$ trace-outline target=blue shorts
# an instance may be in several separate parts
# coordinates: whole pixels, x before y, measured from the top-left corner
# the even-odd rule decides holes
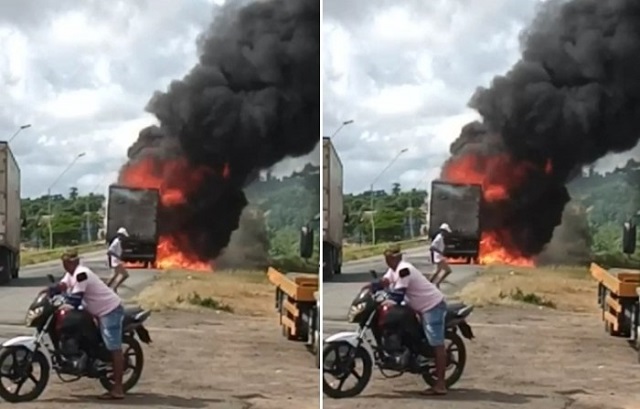
[[[116,351],[122,349],[122,335],[123,331],[124,309],[122,305],[120,305],[112,311],[105,315],[99,318],[100,327],[101,333],[105,346],[108,351]]]
[[[445,331],[445,319],[447,311],[447,306],[444,300],[428,311],[427,311],[422,314],[422,325],[430,345],[435,347],[444,345]]]

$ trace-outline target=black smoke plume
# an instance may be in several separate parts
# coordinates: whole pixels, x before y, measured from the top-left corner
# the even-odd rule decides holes
[[[173,81],[165,92],[156,92],[145,109],[157,117],[160,125],[144,128],[128,152],[129,161],[120,171],[120,182],[126,184],[127,174],[143,161],[155,163],[155,176],[160,177],[164,187],[186,191],[186,203],[161,208],[160,233],[174,237],[182,251],[192,254],[203,260],[215,259],[228,243],[231,234],[237,227],[241,213],[247,202],[242,188],[256,177],[261,169],[269,168],[288,156],[300,156],[311,152],[319,141],[320,85],[320,0],[269,0],[237,7],[238,2],[227,2],[208,29],[198,40],[199,62],[182,80]],[[186,161],[190,171],[168,170],[168,164],[175,160]],[[192,177],[197,172],[202,178],[195,182]],[[228,176],[223,178],[224,168],[228,166]]]
[[[640,3],[636,0],[587,0],[557,1],[551,0],[541,4],[533,23],[521,34],[522,57],[505,75],[495,77],[488,88],[478,88],[468,105],[481,115],[482,123],[468,124],[451,147],[452,156],[444,166],[454,163],[466,155],[489,156],[506,153],[518,164],[529,163],[542,170],[550,163],[552,172],[532,171],[518,184],[509,188],[509,199],[487,206],[485,220],[497,230],[507,232],[503,245],[526,256],[537,255],[550,240],[555,227],[560,224],[563,210],[570,198],[565,185],[585,166],[610,153],[627,151],[637,145],[640,135],[640,14]],[[489,179],[505,176],[486,174]]]

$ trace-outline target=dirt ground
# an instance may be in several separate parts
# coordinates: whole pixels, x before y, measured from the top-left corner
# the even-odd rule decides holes
[[[532,306],[494,306],[476,309],[469,320],[477,339],[467,343],[468,361],[462,380],[444,397],[426,397],[419,394],[426,386],[419,377],[412,375],[386,380],[378,372],[374,372],[372,381],[360,397],[335,401],[324,397],[324,409],[387,408],[391,405],[405,409],[422,408],[445,409],[498,409],[507,408],[532,409],[640,409],[640,369],[635,352],[624,340],[606,335],[598,314],[588,313],[573,313]]]
[[[239,408],[272,409],[290,406],[303,409],[319,408],[319,378],[313,355],[300,344],[283,339],[273,307],[273,290],[260,275],[245,273],[206,275],[195,273],[188,278],[180,273],[165,275],[141,293],[137,301],[158,310],[149,318],[148,325],[153,341],[150,346],[145,346],[145,366],[141,380],[124,401],[106,402],[97,400],[96,396],[103,392],[97,381],[85,380],[65,385],[54,376],[48,388],[38,401],[19,405],[26,409],[99,408],[110,407],[133,408],[209,408],[232,409]],[[188,301],[189,295],[198,294],[200,300],[209,300],[207,309]],[[235,313],[217,311],[211,307],[220,307]],[[178,309],[166,310],[167,305]]]

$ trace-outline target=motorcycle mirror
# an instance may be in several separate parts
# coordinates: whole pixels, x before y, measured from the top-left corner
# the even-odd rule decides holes
[[[369,272],[373,279],[377,279],[377,274],[375,270],[370,270]]]
[[[53,275],[51,274],[47,274],[47,277],[50,283],[54,283],[55,281],[55,279]]]

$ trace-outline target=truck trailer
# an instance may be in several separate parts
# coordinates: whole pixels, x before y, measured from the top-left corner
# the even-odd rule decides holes
[[[343,167],[339,157],[329,137],[323,137],[323,200],[322,204],[323,208],[323,279],[328,281],[336,274],[340,274],[342,266],[342,249],[344,222],[343,185]]]
[[[24,223],[21,214],[21,178],[20,169],[14,156],[7,142],[0,142],[0,284],[6,284],[13,278],[18,278],[20,266],[20,254],[21,230]]]
[[[444,254],[446,257],[463,258],[469,263],[478,261],[481,233],[481,222],[480,215],[483,198],[482,186],[478,184],[468,184],[450,183],[442,181],[433,181],[431,185],[431,196],[429,214],[429,236],[432,240],[438,232],[441,224],[446,222],[453,232],[447,237]]]
[[[160,197],[158,189],[146,188],[132,188],[119,185],[109,185],[106,221],[106,240],[108,244],[115,238],[120,227],[126,228],[130,236],[122,242],[123,253],[122,257],[123,261],[131,263],[141,263],[147,268],[153,266],[156,262],[159,233],[157,226]]]

